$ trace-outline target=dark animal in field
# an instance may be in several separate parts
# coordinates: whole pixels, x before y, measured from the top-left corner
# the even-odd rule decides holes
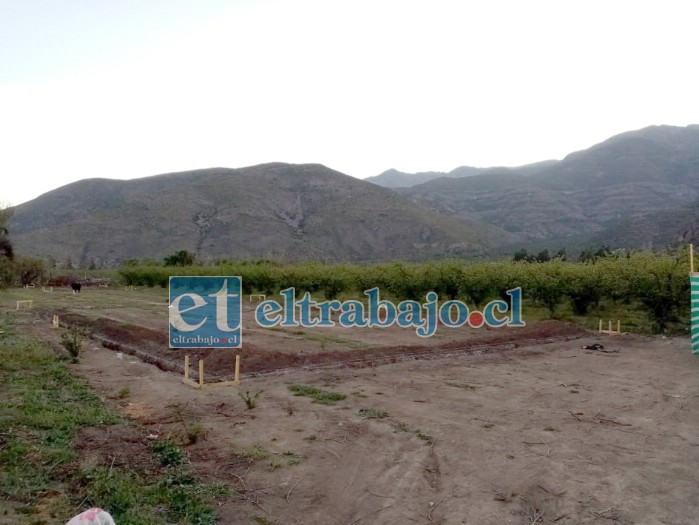
[[[81,289],[81,285],[82,286],[80,282],[73,282],[71,283],[71,287],[72,289],[74,294],[76,293],[80,293]]]

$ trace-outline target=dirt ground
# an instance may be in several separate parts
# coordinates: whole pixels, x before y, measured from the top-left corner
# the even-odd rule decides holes
[[[242,305],[243,349],[241,353],[243,377],[288,369],[313,368],[344,363],[349,367],[373,366],[408,359],[467,352],[489,352],[545,339],[580,335],[580,329],[570,324],[554,323],[539,323],[522,328],[439,328],[433,337],[419,338],[413,330],[393,326],[373,330],[337,327],[302,329],[260,328],[253,318],[257,301],[244,301]],[[63,288],[47,294],[31,289],[17,291],[13,297],[35,300],[34,314],[48,321],[55,314],[60,317],[61,327],[76,324],[87,326],[98,341],[111,349],[136,356],[169,371],[182,372],[185,354],[190,356],[192,378],[198,379],[197,359],[205,359],[207,382],[231,380],[233,372],[231,351],[208,349],[168,349],[167,291],[160,289],[142,289],[127,293],[119,290],[91,287],[76,295]]]
[[[92,430],[81,437],[81,446],[92,461],[124,463],[138,460],[136,450],[154,436],[184,439],[185,429],[201,424],[204,436],[185,448],[196,471],[205,479],[229,482],[241,495],[222,502],[217,509],[222,524],[253,523],[338,525],[373,524],[699,524],[699,359],[691,354],[687,338],[644,337],[635,335],[601,336],[554,321],[528,327],[524,332],[477,331],[447,332],[426,343],[407,331],[330,332],[320,340],[308,333],[245,332],[241,354],[245,364],[249,345],[254,351],[286,354],[293,358],[272,368],[246,374],[240,386],[198,390],[182,383],[180,373],[166,371],[91,340],[75,370],[139,426]],[[136,298],[114,290],[102,306],[89,306],[90,297],[37,300],[36,311],[16,313],[17,320],[54,345],[58,334],[48,327],[45,314],[68,302],[61,314],[113,320],[127,335],[135,326],[154,331],[166,330],[167,309],[145,292],[142,306]],[[317,370],[292,359],[303,350],[307,354],[367,354],[371,357],[359,366],[346,361]],[[287,387],[296,384],[311,385],[347,396],[332,407],[314,403],[307,397],[294,397]],[[255,409],[247,410],[238,392],[260,393]],[[603,344],[605,349],[585,350],[582,346]],[[5,297],[2,305],[9,308],[12,297]],[[143,348],[155,347],[155,341],[147,340]],[[407,360],[400,354],[415,351]]]

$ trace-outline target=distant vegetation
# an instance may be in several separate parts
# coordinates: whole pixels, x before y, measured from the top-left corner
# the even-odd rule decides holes
[[[521,286],[525,299],[546,309],[550,317],[556,317],[564,305],[575,315],[583,316],[602,303],[636,305],[648,314],[655,331],[662,332],[678,324],[687,326],[689,306],[688,258],[686,252],[612,254],[604,250],[585,255],[585,263],[564,261],[561,253],[541,263],[524,262],[538,258],[513,261],[468,263],[453,260],[424,263],[400,263],[327,265],[319,263],[279,264],[264,260],[253,262],[222,261],[218,265],[177,267],[177,275],[234,275],[242,277],[243,294],[257,292],[270,295],[288,287],[295,287],[298,294],[308,291],[320,298],[333,299],[342,295],[355,297],[367,289],[378,286],[383,296],[401,300],[424,300],[426,292],[435,291],[444,299],[463,299],[478,309],[489,299],[503,297],[506,290]],[[121,268],[119,272],[127,285],[167,287],[174,268],[160,265],[129,265]]]
[[[13,212],[13,208],[6,207],[0,209],[0,286],[5,286],[17,283],[23,285],[30,284],[42,275],[44,268],[44,264],[41,260],[28,257],[23,257],[16,254],[9,233],[8,224]]]
[[[195,254],[192,253],[186,250],[181,250],[176,253],[165,258],[163,263],[167,266],[190,266],[194,264],[195,258]]]
[[[7,259],[13,259],[14,252],[12,244],[8,236],[7,224],[12,214],[12,208],[4,208],[0,210],[0,258]]]
[[[526,249],[522,249],[515,253],[513,259],[514,261],[531,262],[547,262],[553,259],[567,260],[567,256],[564,248],[552,255],[548,249],[544,249],[536,255],[528,253]]]

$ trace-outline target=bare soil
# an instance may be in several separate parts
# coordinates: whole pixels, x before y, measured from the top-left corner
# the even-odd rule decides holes
[[[89,305],[90,297],[38,300],[35,310],[15,312],[20,323],[55,346],[59,330],[50,329],[47,318],[60,306],[61,320],[88,322],[101,338],[90,341],[76,370],[138,426],[91,429],[80,438],[85,458],[92,462],[118,461],[138,466],[144,445],[156,436],[186,442],[187,431],[200,424],[205,433],[184,448],[201,478],[228,482],[240,495],[221,501],[217,509],[222,524],[255,523],[341,525],[368,524],[691,524],[699,522],[699,360],[690,354],[688,338],[602,336],[556,321],[533,324],[522,330],[439,330],[437,337],[425,341],[406,330],[313,331],[245,330],[241,352],[245,374],[241,386],[198,389],[182,384],[180,371],[165,371],[124,352],[127,347],[177,363],[183,354],[166,349],[167,310],[150,292],[127,297],[125,292],[102,293],[99,306]],[[310,398],[293,396],[288,387],[295,384],[311,385],[347,396],[332,407],[315,403]],[[232,355],[201,350],[211,375],[228,378]],[[238,393],[260,393],[255,409],[247,410]],[[123,354],[100,344],[108,338]],[[598,343],[605,348],[583,349]]]

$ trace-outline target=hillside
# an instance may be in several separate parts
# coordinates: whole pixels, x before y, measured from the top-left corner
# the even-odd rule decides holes
[[[447,176],[447,173],[434,171],[426,172],[410,173],[402,172],[394,169],[390,169],[378,175],[369,177],[362,180],[373,183],[386,188],[394,188],[409,187],[442,177]]]
[[[545,166],[557,162],[549,160],[514,168],[499,167],[497,168],[479,168],[467,166],[458,167],[449,172],[443,172],[435,171],[411,173],[403,172],[394,169],[390,169],[384,172],[379,175],[365,178],[364,180],[387,188],[407,188],[421,184],[444,177],[453,178],[470,177],[476,175],[485,174],[496,171],[506,171],[515,170],[519,174],[528,174],[536,172]]]
[[[601,246],[605,245],[621,248],[640,248],[648,250],[657,250],[682,244],[695,243],[699,242],[699,202],[695,202],[690,205],[676,210],[666,210],[643,214],[639,216],[618,221],[613,226],[593,235],[586,243],[591,246]]]
[[[196,252],[201,261],[217,258],[352,261],[429,258],[447,254],[484,255],[494,244],[515,238],[498,228],[461,216],[458,221],[426,209],[391,191],[315,164],[297,165],[275,163],[240,169],[216,168],[161,175],[132,180],[87,179],[59,188],[17,207],[9,227],[17,251],[34,256],[51,257],[58,262],[113,264],[133,258],[152,258],[158,260],[181,249]]]
[[[317,164],[294,165],[275,163],[240,169],[216,168],[160,175],[127,181],[94,178],[70,184],[17,207],[9,226],[16,252],[80,264],[115,264],[131,258],[160,260],[182,249],[197,253],[200,261],[218,258],[340,261],[415,260],[455,255],[473,257],[508,254],[519,248],[541,247],[577,249],[602,245],[628,248],[658,248],[699,239],[699,125],[683,127],[655,126],[622,134],[557,161],[546,161],[517,168],[461,168],[411,187],[390,189],[350,177]],[[400,183],[408,175],[391,169],[382,180]],[[430,178],[441,173],[426,172],[412,176]]]
[[[461,166],[449,172],[432,171],[412,173],[402,172],[394,169],[390,169],[376,176],[368,177],[362,180],[387,188],[406,188],[444,177],[452,178],[465,177],[484,173],[489,169],[485,168],[478,168],[466,166]]]
[[[547,162],[522,168],[493,168],[482,174],[463,178],[442,178],[399,191],[415,202],[455,218],[479,219],[522,237],[520,243],[550,241],[551,245],[563,246],[568,238],[578,243],[596,243],[603,239],[613,240],[628,247],[641,247],[649,244],[666,246],[684,238],[679,230],[695,231],[690,227],[696,214],[692,204],[699,201],[699,125],[685,127],[655,126],[615,136],[588,149],[570,154],[561,161]],[[685,210],[670,221],[664,219],[669,214],[675,216],[677,210]]]

